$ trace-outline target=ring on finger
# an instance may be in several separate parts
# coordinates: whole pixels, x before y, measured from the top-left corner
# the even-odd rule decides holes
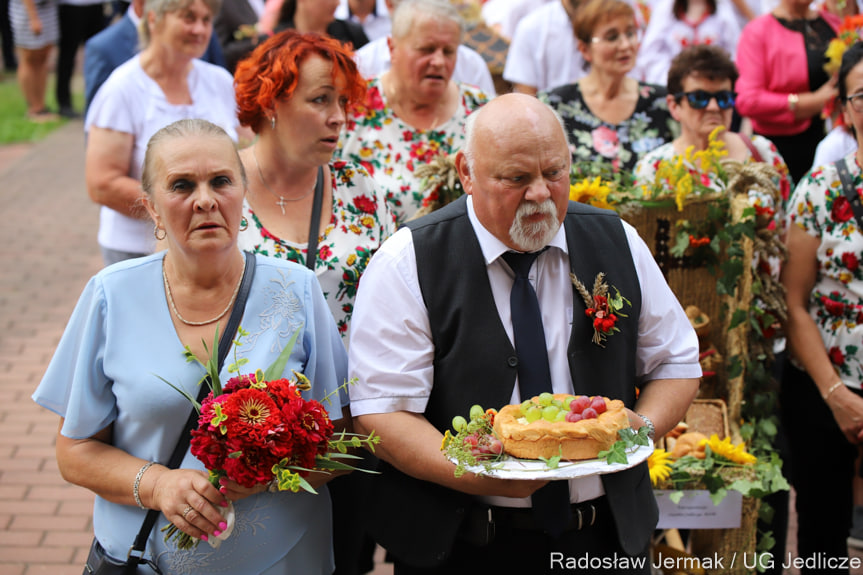
[[[188,514],[194,509],[191,505],[187,505],[183,511],[181,516],[185,519],[186,519]]]

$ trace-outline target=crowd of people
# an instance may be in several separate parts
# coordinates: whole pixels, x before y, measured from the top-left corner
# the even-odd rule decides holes
[[[770,165],[782,200],[771,208],[790,254],[779,271],[787,292],[787,365],[779,371],[781,418],[791,448],[785,471],[796,490],[799,554],[846,556],[848,543],[863,546],[863,465],[863,355],[860,338],[863,304],[863,170],[863,42],[848,47],[837,72],[824,66],[843,18],[863,11],[855,2],[688,0],[137,0],[117,5],[89,0],[9,0],[9,31],[0,25],[6,69],[15,67],[32,121],[56,118],[44,101],[52,47],[58,44],[56,112],[74,118],[69,82],[83,41],[86,191],[101,208],[98,237],[105,268],[87,284],[34,399],[61,417],[55,442],[62,476],[96,493],[93,528],[100,551],[122,561],[149,509],[162,512],[156,523],[207,541],[226,529],[219,507],[236,504],[235,532],[222,545],[177,551],[154,528],[143,558],[166,573],[363,573],[372,570],[370,550],[383,544],[397,575],[551,571],[548,555],[646,558],[658,514],[644,463],[619,473],[553,482],[454,475],[439,447],[454,415],[466,415],[472,406],[518,403],[542,391],[607,396],[624,400],[631,425],[660,437],[678,423],[698,390],[700,374],[698,338],[639,232],[613,212],[568,201],[577,175],[602,169],[639,183],[653,182],[659,163],[691,159],[719,140],[732,161]],[[253,345],[235,345],[233,356],[264,367],[298,334],[285,374],[301,370],[312,381],[305,398],[337,397],[328,408],[337,428],[379,435],[379,450],[360,456],[379,476],[313,474],[317,496],[209,483],[204,465],[189,454],[176,469],[166,464],[190,405],[151,374],[182,383],[191,395],[202,374],[184,358],[183,347],[203,358],[217,351],[201,345],[224,333],[236,313]],[[572,276],[589,283],[602,272],[631,305],[604,348],[591,343],[592,324],[573,296]],[[439,159],[451,162],[464,196],[426,216],[430,190],[423,168]],[[478,17],[508,46],[506,66],[494,75],[468,33]],[[648,573],[630,564],[613,572]]]

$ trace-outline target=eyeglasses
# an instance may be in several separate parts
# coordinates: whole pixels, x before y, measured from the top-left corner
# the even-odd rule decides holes
[[[711,99],[716,99],[718,107],[722,110],[726,110],[735,106],[736,94],[730,90],[722,90],[714,92],[708,92],[704,90],[696,90],[688,92],[680,92],[674,95],[679,102],[685,96],[691,108],[699,110],[706,108],[709,104]]]
[[[620,33],[618,30],[610,30],[608,33],[601,37],[591,37],[591,43],[603,43],[611,45],[618,45],[624,37],[631,44],[636,44],[640,42],[640,30],[633,28]]]
[[[856,93],[858,94],[853,94],[845,98],[846,103],[850,104],[854,111],[859,113],[863,113],[863,93]]]

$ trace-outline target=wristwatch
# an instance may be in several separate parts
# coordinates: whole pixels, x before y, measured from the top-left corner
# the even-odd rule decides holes
[[[655,437],[656,431],[655,426],[651,419],[643,414],[637,413],[638,416],[641,417],[645,425],[648,429],[648,437],[652,440],[650,441],[655,441]]]
[[[790,111],[794,112],[796,109],[799,102],[799,98],[798,94],[794,93],[788,93],[788,107]]]

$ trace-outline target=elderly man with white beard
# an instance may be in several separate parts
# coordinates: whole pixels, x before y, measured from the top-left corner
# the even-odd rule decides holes
[[[697,337],[639,234],[612,212],[569,202],[570,151],[564,130],[553,110],[534,98],[516,93],[497,98],[468,118],[465,146],[455,159],[466,196],[398,231],[377,251],[363,277],[353,314],[349,371],[359,382],[350,388],[355,427],[380,434],[381,475],[371,479],[370,532],[394,557],[395,574],[532,573],[560,572],[561,557],[602,559],[600,571],[648,574],[647,549],[658,516],[645,463],[621,472],[562,481],[506,480],[467,473],[456,479],[453,466],[440,451],[442,436],[455,415],[467,415],[472,404],[497,408],[529,398],[537,384],[554,393],[597,395],[624,400],[633,429],[645,426],[659,437],[678,423],[696,393],[700,374]],[[599,273],[630,302],[600,346],[595,341],[594,320],[571,278],[576,277],[591,290]]]

